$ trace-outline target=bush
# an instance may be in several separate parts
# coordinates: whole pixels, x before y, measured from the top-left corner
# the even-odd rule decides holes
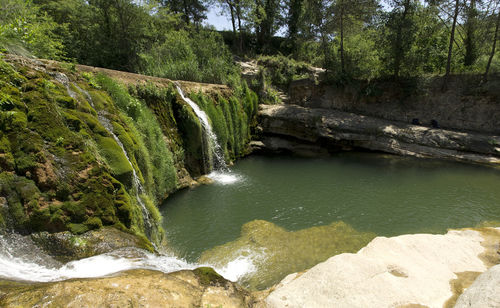
[[[57,24],[48,16],[40,12],[38,8],[33,5],[31,1],[17,0],[0,0],[0,6],[2,9],[2,18],[0,18],[0,48],[10,53],[26,55],[32,54],[37,57],[44,58],[61,59],[63,55],[63,46],[61,38],[55,34],[55,30],[61,26]]]
[[[197,30],[189,29],[187,30],[172,30],[166,34],[164,40],[158,42],[152,45],[150,49],[140,54],[140,58],[139,71],[145,74],[177,80],[185,80],[212,83],[230,83],[232,78],[239,75],[238,69],[233,62],[230,52],[224,43],[221,36],[217,32],[206,30]]]

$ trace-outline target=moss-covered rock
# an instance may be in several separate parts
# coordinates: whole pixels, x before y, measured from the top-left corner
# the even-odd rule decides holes
[[[79,72],[53,62],[35,61],[8,56],[0,61],[0,179],[0,198],[5,201],[4,210],[0,212],[0,229],[7,228],[26,233],[43,231],[56,232],[68,231],[76,236],[111,226],[144,239],[146,235],[157,244],[163,241],[164,235],[157,205],[175,190],[192,182],[191,176],[198,176],[209,170],[207,163],[208,149],[201,124],[189,105],[182,101],[171,84],[138,84],[127,87],[106,76]],[[230,92],[192,95],[206,111],[221,142],[228,160],[244,155],[250,136],[250,127],[256,108],[253,104],[251,92],[245,87],[231,96]],[[152,230],[146,230],[145,217],[151,218]],[[138,186],[132,179],[134,172],[140,181]],[[140,203],[144,203],[148,213],[144,214]]]
[[[202,125],[191,107],[179,97],[173,101],[173,109],[179,131],[182,139],[185,156],[185,163],[186,167],[191,174],[195,176],[199,176],[207,171],[207,168],[205,158],[208,154],[206,151],[206,144],[204,148],[204,141]]]

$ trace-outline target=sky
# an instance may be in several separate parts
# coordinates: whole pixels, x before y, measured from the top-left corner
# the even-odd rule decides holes
[[[228,17],[224,16],[220,16],[221,8],[211,6],[208,11],[207,16],[207,20],[203,23],[207,25],[212,25],[218,30],[232,30],[232,26],[230,21]]]

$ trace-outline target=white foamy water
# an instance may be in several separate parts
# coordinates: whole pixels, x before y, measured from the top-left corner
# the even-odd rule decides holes
[[[216,183],[224,185],[228,185],[233,184],[239,182],[243,180],[243,176],[240,175],[232,172],[226,171],[214,171],[207,175],[207,177],[215,181]]]
[[[228,169],[225,161],[224,154],[222,148],[218,142],[217,137],[213,131],[211,126],[209,122],[207,114],[194,102],[189,98],[184,95],[184,93],[178,84],[175,84],[178,92],[184,101],[190,105],[193,110],[200,121],[203,127],[209,144],[208,145],[209,148],[208,151],[211,156],[212,157],[208,157],[209,165],[212,166],[212,159],[214,159],[216,164],[214,167],[218,170],[224,170],[224,171]]]
[[[25,281],[44,282],[60,281],[75,278],[91,278],[100,277],[123,271],[135,269],[143,269],[156,270],[167,273],[183,270],[192,270],[201,266],[213,267],[216,271],[228,280],[236,281],[256,270],[252,256],[239,256],[226,265],[219,268],[210,264],[204,264],[190,263],[174,256],[153,254],[134,248],[122,249],[109,253],[70,262],[63,265],[46,255],[33,244],[29,238],[16,235],[4,236],[0,235],[0,278]]]
[[[257,269],[253,259],[248,256],[240,256],[235,259],[227,263],[227,265],[216,271],[220,274],[225,278],[231,281],[237,281],[246,276],[250,274],[255,272]]]

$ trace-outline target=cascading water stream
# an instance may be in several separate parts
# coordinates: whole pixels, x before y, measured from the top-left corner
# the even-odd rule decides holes
[[[46,282],[59,281],[76,278],[89,278],[100,277],[123,271],[135,269],[143,269],[156,270],[168,273],[181,270],[191,270],[201,266],[212,266],[208,264],[189,263],[172,255],[158,255],[134,248],[126,248],[103,254],[63,264],[55,260],[39,249],[29,236],[23,236],[16,234],[5,234],[0,236],[0,279],[40,282]],[[255,271],[254,258],[250,257],[238,257],[221,268],[214,268],[224,277],[232,281],[237,281],[243,277]]]
[[[130,159],[128,154],[123,144],[116,135],[113,130],[113,128],[109,120],[105,117],[104,112],[98,112],[98,118],[100,123],[113,138],[122,150],[126,158],[132,169],[133,183],[133,187],[135,191],[137,201],[141,207],[142,212],[146,230],[146,235],[150,238],[153,226],[151,220],[150,214],[146,206],[140,196],[140,194],[144,192],[144,189]]]
[[[214,166],[213,166],[215,170],[226,171],[228,170],[225,160],[224,155],[222,148],[218,142],[215,134],[209,122],[207,114],[194,102],[189,98],[184,95],[184,93],[178,84],[175,84],[178,92],[182,98],[193,110],[200,121],[202,125],[206,138],[208,142],[208,151],[211,161],[213,157],[214,162]]]
[[[208,172],[210,172],[208,177],[221,184],[231,184],[237,182],[240,178],[236,175],[231,173],[225,161],[224,152],[221,146],[217,141],[217,137],[213,131],[206,113],[194,102],[190,98],[186,97],[183,91],[178,83],[175,83],[176,89],[183,100],[191,107],[201,123],[206,140],[208,156],[205,159],[209,168]]]
[[[116,135],[110,122],[105,116],[105,112],[100,111],[98,114],[98,119],[100,123],[113,138],[122,150],[126,158],[132,169],[133,182],[132,182],[135,192],[137,201],[141,207],[145,228],[146,235],[150,238],[152,233],[153,225],[150,214],[140,195],[140,194],[144,192],[144,189],[136,172],[131,162],[128,154],[122,143]],[[56,80],[66,87],[69,96],[76,100],[78,99],[76,93],[71,89],[70,84],[69,78],[63,73],[57,72],[54,76]],[[88,92],[82,89],[76,84],[71,84],[76,88],[85,95],[88,101],[93,108],[94,106],[92,98]]]

